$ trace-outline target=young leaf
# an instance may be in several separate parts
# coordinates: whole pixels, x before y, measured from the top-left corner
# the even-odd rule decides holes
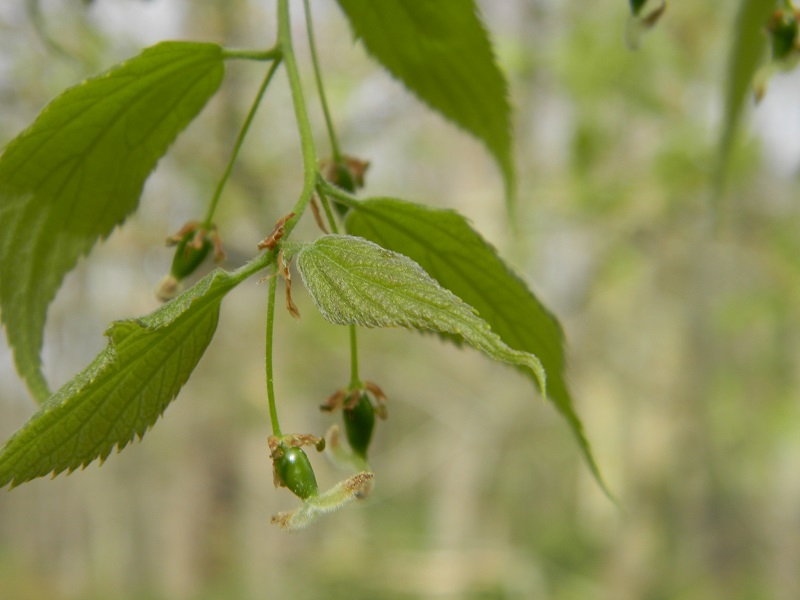
[[[720,145],[716,171],[716,194],[721,194],[724,181],[728,158],[734,139],[740,117],[747,98],[752,92],[752,83],[760,62],[764,59],[767,40],[765,29],[770,15],[776,6],[776,0],[742,0],[735,26],[735,33],[729,59],[725,97],[725,105]]]
[[[557,320],[500,258],[493,247],[472,228],[464,217],[453,211],[437,209],[395,199],[375,198],[351,206],[346,223],[347,232],[370,240],[385,248],[404,254],[418,263],[442,286],[450,290],[474,308],[509,347],[539,356],[548,376],[548,394],[568,423],[595,478],[604,486],[581,423],[574,409],[565,376],[563,332]]]
[[[97,458],[104,460],[116,445],[120,450],[137,436],[141,438],[175,397],[201,358],[215,331],[222,297],[240,281],[217,269],[177,298],[145,317],[115,322],[107,330],[108,346],[80,373],[53,395],[29,421],[5,443],[0,452],[0,488],[10,483],[12,487],[40,476],[84,467]]]
[[[392,0],[338,0],[350,23],[355,36],[361,39],[370,54],[423,101],[482,141],[498,163],[504,179],[507,199],[512,199],[515,179],[513,162],[510,119],[511,115],[506,81],[496,62],[488,35],[473,0],[422,1]]]
[[[476,313],[475,309],[441,286],[418,264],[406,256],[386,249],[363,238],[343,235],[327,235],[297,250],[297,265],[304,282],[316,305],[326,319],[336,324],[370,327],[402,327],[457,335],[491,358],[526,368],[537,379],[543,396],[545,396],[545,372],[538,358],[531,353],[512,349],[506,345]]]
[[[177,135],[194,118],[217,89],[223,76],[222,48],[213,44],[166,42],[157,45],[104,74],[73,87],[54,99],[30,126],[8,145],[0,160],[0,307],[17,368],[39,401],[50,395],[41,371],[40,353],[46,312],[64,277],[100,238],[104,238],[136,208],[145,180]]]

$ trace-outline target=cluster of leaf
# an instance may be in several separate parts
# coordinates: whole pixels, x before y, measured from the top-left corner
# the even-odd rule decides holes
[[[0,449],[0,486],[16,485],[40,476],[80,468],[143,435],[179,392],[213,338],[223,297],[240,283],[275,260],[272,249],[235,271],[215,270],[184,293],[147,316],[113,323],[107,330],[108,346],[81,372],[52,395],[42,373],[40,357],[46,313],[66,275],[100,238],[105,238],[136,209],[145,181],[178,134],[195,118],[222,82],[226,60],[244,56],[210,43],[163,42],[100,75],[65,91],[45,108],[31,126],[8,144],[0,160],[0,303],[2,319],[18,370],[42,408]],[[564,378],[564,337],[556,319],[463,217],[454,212],[388,198],[359,199],[328,185],[329,195],[346,206],[345,235],[327,235],[309,244],[286,243],[286,254],[295,256],[302,279],[324,317],[335,323],[374,327],[402,327],[438,332],[466,342],[491,357],[520,367],[555,404],[569,424],[593,473],[600,479]],[[514,176],[507,87],[473,0],[432,2],[337,0],[367,51],[429,106],[482,141],[497,162],[505,180],[507,200],[513,200]]]

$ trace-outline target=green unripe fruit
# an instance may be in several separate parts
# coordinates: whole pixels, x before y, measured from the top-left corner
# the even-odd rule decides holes
[[[192,274],[208,255],[213,246],[212,241],[204,237],[201,247],[197,248],[191,245],[193,235],[187,235],[178,243],[171,267],[171,274],[179,281],[180,281]]]
[[[795,16],[790,13],[777,13],[770,23],[770,35],[772,50],[772,55],[775,60],[781,60],[787,58],[794,49],[798,33],[798,22]]]
[[[375,409],[366,392],[361,391],[358,402],[351,408],[345,408],[343,411],[346,433],[349,444],[355,454],[366,460],[367,451],[370,443],[375,423]]]
[[[318,495],[318,487],[313,469],[306,454],[301,448],[293,447],[288,448],[281,446],[282,455],[274,461],[275,471],[282,486],[286,487],[302,500]]]

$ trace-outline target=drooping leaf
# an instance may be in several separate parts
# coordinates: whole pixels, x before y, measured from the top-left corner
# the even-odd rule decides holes
[[[776,9],[776,0],[741,0],[739,12],[736,22],[732,46],[730,50],[721,138],[716,173],[716,193],[720,194],[724,182],[728,159],[746,100],[753,95],[752,84],[757,71],[764,58],[767,45],[766,27],[770,14]]]
[[[196,116],[220,84],[224,72],[222,49],[214,44],[166,42],[144,50],[140,55],[68,90],[52,101],[29,127],[9,144],[0,159],[0,309],[17,368],[39,401],[50,395],[41,371],[40,353],[47,310],[64,277],[100,238],[106,238],[136,207],[146,178],[180,131]]]
[[[410,90],[431,107],[481,140],[496,160],[502,172],[509,202],[513,196],[515,178],[512,154],[511,115],[506,81],[495,60],[492,47],[474,0],[338,0],[350,23],[355,36],[361,39],[369,53]]]
[[[541,392],[545,396],[545,372],[538,358],[531,353],[508,347],[471,306],[440,285],[418,264],[406,256],[386,249],[363,238],[344,235],[327,235],[297,250],[297,265],[305,285],[323,316],[332,323],[370,327],[401,327],[456,335],[491,358],[526,368],[537,379]]]
[[[346,222],[347,232],[373,241],[383,247],[410,257],[443,286],[472,306],[509,347],[536,355],[541,360],[548,377],[548,394],[568,423],[594,476],[604,486],[580,420],[574,410],[565,375],[564,336],[558,320],[547,310],[526,285],[501,259],[494,248],[473,229],[464,217],[453,211],[438,209],[391,198],[375,198],[351,206]]]
[[[107,330],[108,346],[82,371],[44,403],[40,410],[0,448],[0,488],[10,483],[14,486],[37,477],[85,466],[97,458],[104,460],[115,446],[120,450],[137,436],[141,438],[175,397],[201,358],[216,329],[222,297],[240,281],[217,269],[177,298],[145,317],[115,322]]]

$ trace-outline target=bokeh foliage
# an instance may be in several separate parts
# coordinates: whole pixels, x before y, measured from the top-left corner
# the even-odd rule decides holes
[[[609,502],[591,479],[562,421],[547,407],[519,401],[531,390],[504,366],[488,365],[474,352],[443,346],[432,338],[377,331],[364,336],[363,373],[390,395],[390,419],[379,428],[372,459],[378,476],[372,504],[342,513],[309,532],[289,537],[269,526],[269,515],[293,503],[289,496],[272,490],[263,384],[263,286],[248,286],[222,310],[220,331],[197,374],[145,443],[79,475],[28,484],[0,497],[0,598],[243,599],[268,597],[415,598],[786,598],[800,597],[800,332],[800,222],[795,177],[769,159],[788,151],[760,140],[767,109],[784,113],[789,134],[798,87],[789,76],[773,81],[754,119],[748,103],[744,131],[730,153],[729,183],[714,215],[710,199],[736,3],[670,3],[669,11],[635,54],[622,43],[627,3],[617,0],[578,3],[482,2],[510,80],[517,143],[519,240],[512,241],[503,217],[503,181],[480,148],[418,104],[355,48],[335,2],[312,2],[334,111],[347,152],[373,160],[366,191],[459,208],[492,243],[516,252],[516,264],[563,321],[570,345],[569,373],[575,399],[601,467],[623,508]],[[100,331],[110,321],[155,307],[152,291],[169,266],[170,252],[159,247],[164,237],[203,208],[259,76],[247,65],[235,67],[219,96],[147,186],[140,214],[71,275],[54,305],[45,338],[45,366],[52,381],[63,382],[104,346]],[[272,37],[271,3],[208,0],[165,18],[163,2],[120,4],[96,0],[86,13],[76,5],[52,5],[43,15],[50,34],[84,62],[68,60],[42,46],[20,7],[0,11],[0,138],[8,141],[59,89],[153,42],[151,23],[167,23],[163,37],[187,37],[240,46],[258,46]],[[242,218],[268,197],[293,197],[298,180],[296,139],[273,108],[289,104],[285,89],[276,88],[237,169],[219,221],[232,256],[247,257],[280,214],[257,224]],[[288,425],[323,432],[330,420],[312,409],[347,378],[346,338],[315,315],[309,297],[296,294],[303,321],[279,323],[277,383]],[[0,432],[4,438],[33,412],[4,348],[0,353]],[[322,486],[341,477],[321,461],[316,464]]]

